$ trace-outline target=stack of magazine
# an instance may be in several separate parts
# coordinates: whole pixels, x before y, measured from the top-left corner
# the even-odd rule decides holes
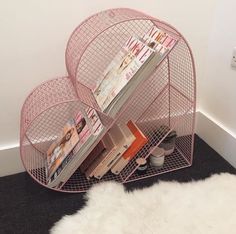
[[[71,176],[82,163],[86,157],[86,153],[90,148],[97,140],[100,135],[106,130],[102,123],[97,112],[92,108],[88,107],[86,110],[84,115],[80,111],[73,120],[71,119],[66,123],[58,137],[57,140],[52,143],[47,152],[47,183],[49,187],[61,187]]]
[[[127,165],[130,161],[148,141],[148,139],[131,119],[125,124],[120,125],[114,124],[112,128],[108,130],[103,138],[99,137],[106,131],[97,111],[91,107],[87,107],[85,111],[77,113],[76,117],[71,119],[66,123],[56,140],[52,143],[47,151],[46,169],[47,173],[47,183],[49,187],[56,188],[61,188],[77,169],[89,179],[94,177],[100,179],[109,171],[116,175],[120,173]],[[125,44],[107,67],[99,80],[93,92],[94,97],[101,111],[105,113],[111,117],[115,117],[135,90],[144,80],[148,78],[169,51],[173,48],[177,41],[172,37],[155,26],[153,26],[147,33],[140,38],[135,36],[130,36]]]
[[[158,64],[165,56],[170,49],[176,44],[176,40],[172,37],[155,26],[154,26],[141,38],[134,36],[130,36],[128,40],[104,71],[93,91],[93,94],[101,110],[110,116],[115,117],[122,107],[132,94],[138,85],[148,77],[154,71]]]

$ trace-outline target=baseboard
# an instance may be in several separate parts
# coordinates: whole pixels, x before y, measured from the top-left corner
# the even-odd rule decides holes
[[[196,121],[196,134],[201,138],[210,146],[217,152],[234,167],[236,168],[236,137],[222,126],[206,114],[200,111],[197,112]]]
[[[200,111],[198,111],[196,115],[196,133],[210,146],[215,150],[233,166],[236,168],[236,137],[229,133],[223,128],[217,124],[214,120],[211,119],[205,114]],[[20,157],[20,153],[19,146],[15,146],[13,147],[9,147],[4,149],[0,149],[0,177],[3,176],[14,174],[25,171],[22,163]]]
[[[20,151],[19,146],[16,146],[7,148],[3,149],[0,149],[0,177],[14,174],[25,171],[25,170],[21,161],[20,155]]]

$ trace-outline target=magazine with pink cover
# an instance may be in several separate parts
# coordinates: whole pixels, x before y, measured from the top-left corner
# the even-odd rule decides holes
[[[76,115],[75,120],[75,122],[77,130],[79,137],[79,141],[74,150],[74,151],[78,151],[84,143],[85,142],[86,142],[88,138],[89,138],[92,133],[87,123],[86,124],[86,120],[83,116],[81,112],[80,112]]]
[[[93,135],[95,135],[95,136],[100,134],[101,132],[102,130],[103,132],[104,127],[96,110],[90,107],[89,106],[86,110],[86,112],[88,116],[88,117],[91,122],[92,127]]]
[[[120,51],[111,62],[105,70],[97,86],[93,91],[95,99],[103,112],[109,105],[118,95],[131,79],[135,79],[135,75],[139,69],[154,56],[155,51],[149,47],[144,43],[135,37],[131,36],[127,41]]]
[[[89,139],[91,135],[97,136],[98,135],[103,131],[104,127],[95,109],[89,107],[85,110],[92,127],[92,129],[91,130],[86,122],[86,120],[83,116],[81,112],[78,113],[75,118],[75,122],[78,134],[79,134],[79,142],[76,146],[73,151],[77,153],[84,144]]]

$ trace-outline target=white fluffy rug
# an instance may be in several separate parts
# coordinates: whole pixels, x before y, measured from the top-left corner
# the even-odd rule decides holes
[[[126,193],[122,185],[111,182],[103,183],[94,186],[87,194],[88,199],[87,206],[73,215],[64,217],[52,228],[51,233],[56,234],[225,234],[236,233],[236,176],[225,173],[213,176],[203,181],[186,183],[170,182],[161,182],[149,188]]]

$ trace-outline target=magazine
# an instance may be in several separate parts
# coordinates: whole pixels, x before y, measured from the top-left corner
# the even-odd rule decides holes
[[[168,53],[168,50],[172,49],[175,44],[176,44],[177,40],[172,37],[168,34],[157,27],[156,26],[152,26],[148,32],[144,35],[143,34],[142,40],[150,47],[154,49],[162,56],[164,56],[167,51]]]
[[[105,111],[109,116],[114,117],[121,109],[127,101],[131,96],[136,88],[144,81],[149,77],[158,65],[165,57],[170,50],[175,46],[177,40],[165,32],[154,26],[146,32],[140,40],[155,51],[154,56],[152,57],[142,65],[131,80],[126,85],[122,90],[119,95],[116,96],[105,110]]]
[[[64,158],[64,160],[60,165],[55,172],[51,177],[47,186],[56,188],[61,187],[71,176],[75,171],[79,167],[89,154],[89,150],[92,144],[98,140],[98,136],[105,130],[105,128],[100,119],[98,113],[94,109],[89,107],[90,108],[86,108],[85,112],[87,116],[85,117],[80,111],[76,116],[74,120],[77,132],[79,139],[77,143],[71,152],[68,156]],[[92,128],[89,127],[87,120],[90,121]]]
[[[50,146],[47,152],[47,179],[50,180],[50,178],[70,152],[72,151],[75,146],[79,141],[79,136],[76,129],[75,123],[73,119],[70,119],[63,128],[62,131],[56,141],[53,142]]]
[[[118,95],[131,79],[135,78],[135,75],[140,68],[146,63],[154,56],[155,50],[152,49],[135,37],[131,36],[126,43],[119,53],[118,53],[105,70],[97,86],[93,91],[95,98],[102,111],[105,111],[106,109],[111,103]]]

